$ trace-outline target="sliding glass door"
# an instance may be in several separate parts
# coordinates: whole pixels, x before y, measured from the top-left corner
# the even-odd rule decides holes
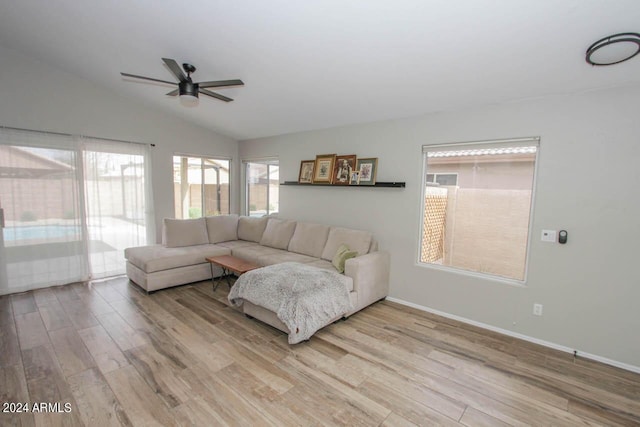
[[[24,145],[0,145],[0,198],[4,215],[4,225],[2,232],[4,280],[2,293],[8,293],[45,286],[73,282],[87,279],[89,270],[85,254],[86,248],[82,216],[77,153],[73,150],[36,147]]]
[[[145,157],[146,146],[138,144],[127,144],[104,141],[91,140],[83,142],[84,183],[89,255],[92,278],[101,278],[124,273],[124,248],[142,245],[151,240],[147,237],[148,228],[147,223],[153,219],[147,217],[149,195],[146,190],[148,182],[146,178],[148,167]]]
[[[35,132],[0,129],[0,227],[0,294],[11,293],[125,273],[123,248],[147,243],[147,229],[151,231],[146,205],[148,186],[145,151],[146,146]]]

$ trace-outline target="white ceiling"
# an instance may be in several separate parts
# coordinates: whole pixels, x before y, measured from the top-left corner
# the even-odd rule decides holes
[[[612,67],[591,67],[584,61],[585,48],[598,39],[618,32],[640,32],[640,0],[188,0],[141,0],[122,2],[95,0],[0,0],[0,44],[65,70],[126,97],[150,105],[239,140],[484,105],[640,83],[640,56]],[[161,61],[162,56],[194,64],[198,68],[193,81],[243,79],[245,86],[218,90],[236,101],[226,103],[202,96],[197,108],[183,108],[176,97],[164,96],[172,87],[123,79],[120,71],[172,81],[173,77]]]

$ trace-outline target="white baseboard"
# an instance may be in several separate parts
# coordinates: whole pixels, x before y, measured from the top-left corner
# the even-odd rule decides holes
[[[451,314],[392,297],[386,297],[387,300],[393,302],[437,315],[492,331],[512,337],[571,354],[575,351],[581,357],[599,362],[629,371],[636,373],[640,373],[640,367],[624,363],[564,346],[507,330]]]

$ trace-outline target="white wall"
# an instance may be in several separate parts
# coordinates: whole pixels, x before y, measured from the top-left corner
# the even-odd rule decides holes
[[[391,296],[409,302],[566,347],[631,366],[640,367],[640,275],[637,267],[640,236],[640,121],[637,114],[640,86],[570,96],[557,97],[477,109],[279,136],[240,142],[240,158],[280,156],[280,181],[297,179],[300,161],[314,158],[316,154],[337,153],[379,158],[378,181],[406,181],[406,189],[280,187],[280,216],[372,230],[380,242],[380,247],[391,252]],[[541,140],[527,283],[523,287],[417,265],[421,200],[422,144],[539,136]],[[539,240],[542,228],[569,231],[567,245],[543,243]],[[533,302],[544,304],[543,317],[532,316]]]
[[[0,47],[0,125],[28,129],[49,131],[156,144],[152,151],[153,179],[157,235],[159,239],[163,217],[174,217],[173,196],[172,158],[174,151],[198,155],[210,155],[232,158],[233,186],[231,204],[233,213],[239,209],[239,166],[236,141],[151,108],[131,99],[120,97],[105,89],[11,50]]]

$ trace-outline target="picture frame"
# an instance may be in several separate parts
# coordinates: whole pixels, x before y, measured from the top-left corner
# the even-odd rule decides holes
[[[315,160],[304,160],[301,161],[299,174],[298,183],[305,184],[312,184],[313,182]]]
[[[356,154],[352,155],[340,155],[336,156],[334,164],[333,173],[333,185],[349,185],[351,178],[351,172],[355,170],[356,166]]]
[[[322,155],[317,155],[315,161],[313,172],[313,184],[332,184],[333,180],[333,171],[336,155],[337,154],[324,154]]]
[[[373,186],[376,182],[377,168],[378,158],[364,158],[362,159],[357,159],[357,164],[356,168],[359,173],[358,185],[369,185]]]
[[[349,185],[359,185],[359,171],[355,170],[353,170],[350,175],[350,180]]]

